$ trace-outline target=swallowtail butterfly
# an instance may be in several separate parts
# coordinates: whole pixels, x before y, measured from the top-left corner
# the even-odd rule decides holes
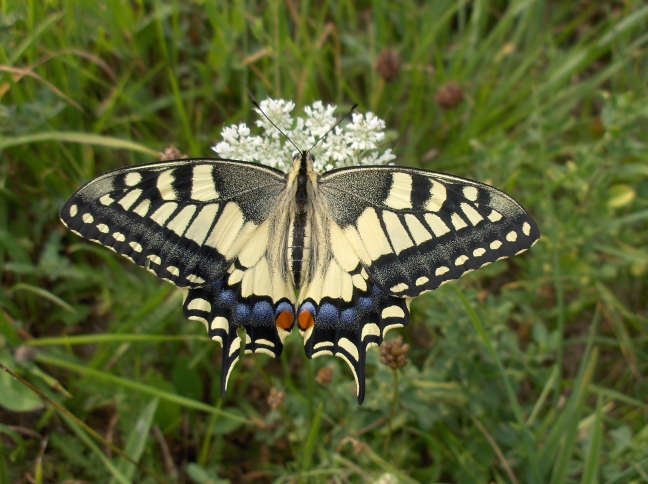
[[[148,164],[114,170],[96,178],[78,190],[60,211],[61,221],[76,234],[105,246],[186,291],[183,309],[189,319],[204,322],[211,338],[223,344],[221,390],[224,396],[229,376],[240,355],[241,341],[236,329],[245,327],[245,352],[280,357],[285,339],[296,324],[303,338],[308,358],[334,354],[347,362],[355,376],[358,402],[362,403],[365,392],[365,358],[368,347],[380,345],[387,331],[408,324],[410,299],[492,262],[524,252],[539,239],[539,228],[525,209],[508,195],[490,186],[456,176],[419,169],[390,166],[345,167],[318,174],[313,168],[314,157],[307,151],[296,153],[290,173],[254,163],[227,159],[186,159]]]

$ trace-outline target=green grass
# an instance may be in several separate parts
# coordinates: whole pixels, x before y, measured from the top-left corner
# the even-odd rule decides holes
[[[300,482],[607,483],[648,482],[648,89],[648,6],[638,0],[598,2],[523,1],[331,2],[95,2],[3,0],[0,11],[0,360],[151,472],[171,482]],[[509,193],[531,211],[542,229],[542,240],[527,254],[486,267],[413,302],[411,324],[400,332],[411,346],[409,363],[395,379],[373,349],[368,356],[367,399],[357,407],[351,373],[334,357],[306,361],[299,336],[290,337],[281,360],[246,355],[233,371],[226,400],[219,397],[220,348],[206,337],[203,326],[184,319],[179,291],[111,253],[66,231],[57,219],[58,210],[80,185],[111,168],[153,161],[171,143],[191,156],[209,156],[223,126],[255,120],[245,85],[261,100],[267,96],[291,99],[300,107],[321,100],[373,112],[387,121],[389,141],[401,164],[445,171],[493,184]],[[2,372],[0,376],[0,483],[29,482],[157,482],[69,419]],[[389,46],[403,62],[397,80],[387,83],[373,67],[379,53]],[[449,80],[462,86],[464,101],[445,111],[435,103],[436,91]],[[331,385],[311,383],[320,368],[331,365],[335,370]],[[266,399],[272,387],[286,393],[283,404],[271,411]],[[394,381],[399,385],[394,417],[390,420]],[[26,346],[37,349],[35,359],[24,358]]]

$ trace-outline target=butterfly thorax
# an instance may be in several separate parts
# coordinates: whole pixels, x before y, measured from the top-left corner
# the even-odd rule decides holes
[[[312,258],[312,243],[311,234],[312,230],[310,213],[312,202],[314,182],[316,178],[313,168],[314,157],[307,152],[303,151],[294,155],[294,165],[289,177],[294,187],[294,213],[291,214],[288,240],[287,263],[295,287],[298,291],[310,278],[310,269]]]

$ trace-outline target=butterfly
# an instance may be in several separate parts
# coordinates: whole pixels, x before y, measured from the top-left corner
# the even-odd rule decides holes
[[[245,327],[245,353],[262,353],[279,358],[286,338],[296,326],[303,337],[307,358],[333,354],[347,362],[355,377],[358,403],[365,397],[365,364],[367,349],[381,344],[388,330],[408,325],[411,299],[490,263],[526,251],[540,238],[537,223],[518,202],[494,187],[456,176],[420,169],[384,165],[339,168],[319,174],[313,167],[314,157],[307,151],[296,152],[289,173],[255,163],[226,159],[186,159],[147,164],[113,170],[89,182],[72,196],[59,213],[62,221],[75,234],[101,244],[184,290],[183,310],[188,319],[204,322],[211,339],[222,343],[222,396],[243,344],[237,330]]]

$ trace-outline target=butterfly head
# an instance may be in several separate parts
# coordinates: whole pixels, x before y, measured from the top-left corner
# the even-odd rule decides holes
[[[293,171],[312,172],[313,170],[313,164],[315,160],[313,155],[307,151],[300,151],[293,155]]]

